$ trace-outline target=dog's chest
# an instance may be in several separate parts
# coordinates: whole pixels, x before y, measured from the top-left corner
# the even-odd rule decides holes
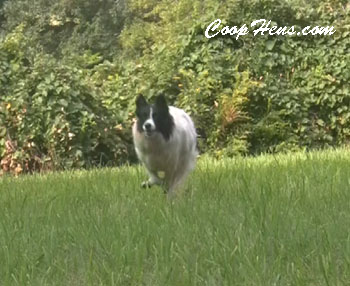
[[[138,154],[139,159],[150,169],[156,171],[165,171],[169,166],[171,158],[170,146],[161,138],[154,138],[151,140],[145,138],[142,135],[138,138],[136,138],[135,143],[136,150]]]

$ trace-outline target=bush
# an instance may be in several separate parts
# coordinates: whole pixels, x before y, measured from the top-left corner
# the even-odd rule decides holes
[[[219,154],[232,156],[236,154],[255,154],[293,150],[304,148],[320,148],[345,144],[349,141],[349,111],[347,106],[349,101],[349,47],[350,35],[348,31],[350,6],[343,1],[279,1],[235,0],[223,2],[211,1],[190,1],[181,0],[168,7],[166,0],[150,6],[146,20],[140,6],[134,5],[134,15],[140,15],[123,32],[121,36],[125,51],[123,60],[124,66],[137,66],[141,68],[126,71],[134,84],[128,86],[131,92],[143,91],[151,96],[158,90],[165,92],[172,102],[182,107],[192,114],[203,138],[202,149]],[[271,19],[279,26],[295,26],[297,30],[307,26],[334,26],[337,32],[332,36],[297,37],[259,36],[254,37],[251,33],[237,40],[228,36],[218,37],[209,40],[203,35],[207,25],[217,18],[224,20],[222,26],[226,25],[239,27],[260,18]]]
[[[56,169],[82,167],[111,164],[120,164],[126,162],[129,153],[130,139],[122,124],[124,118],[117,118],[108,107],[104,104],[100,89],[91,80],[92,76],[85,70],[60,63],[49,55],[40,55],[31,62],[26,58],[22,56],[20,44],[23,38],[20,27],[0,45],[1,65],[1,86],[0,125],[4,127],[0,134],[0,152],[2,159],[1,164],[3,171],[13,171],[17,173],[45,169]]]
[[[107,58],[112,58],[118,49],[118,36],[123,28],[126,15],[125,12],[126,7],[125,0],[104,0],[96,1],[76,0],[72,1],[62,0],[36,0],[34,3],[30,0],[17,0],[13,1],[5,1],[3,11],[6,20],[3,25],[5,30],[9,32],[13,31],[18,25],[24,25],[24,34],[29,45],[27,53],[37,54],[39,50],[52,55],[59,59],[62,57],[69,56],[73,53],[78,53],[89,50],[93,53],[98,53],[102,54]]]
[[[194,118],[200,137],[201,152],[209,152],[217,157],[282,152],[347,144],[350,138],[350,64],[350,32],[350,6],[346,1],[336,0],[319,1],[235,0],[224,1],[206,0],[157,1],[153,0],[100,1],[95,8],[95,1],[59,1],[48,7],[46,1],[37,1],[33,7],[28,0],[13,0],[4,2],[0,21],[5,30],[0,46],[0,124],[7,128],[0,130],[0,151],[5,169],[27,169],[84,167],[111,162],[117,164],[135,160],[130,132],[133,116],[135,95],[142,93],[151,98],[162,92],[167,96],[169,102],[185,109]],[[295,26],[297,30],[307,26],[334,26],[337,32],[331,36],[255,36],[251,33],[237,40],[233,37],[225,36],[207,39],[203,33],[210,22],[219,17],[225,25],[239,27],[261,18],[273,20],[272,26]],[[15,159],[22,163],[10,163]]]

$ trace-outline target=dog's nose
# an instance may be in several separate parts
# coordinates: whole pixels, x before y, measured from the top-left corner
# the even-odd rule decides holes
[[[145,126],[146,131],[150,131],[152,127],[153,126],[149,123],[145,123],[144,128]]]

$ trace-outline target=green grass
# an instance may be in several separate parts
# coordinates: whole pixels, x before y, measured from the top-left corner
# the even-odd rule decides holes
[[[202,158],[187,183],[186,190],[170,202],[158,187],[143,191],[139,186],[145,175],[144,169],[137,167],[70,172],[0,179],[0,285],[194,285],[350,285],[350,151],[343,149],[335,151],[317,152],[306,154],[263,156],[256,158],[215,161],[208,158]]]

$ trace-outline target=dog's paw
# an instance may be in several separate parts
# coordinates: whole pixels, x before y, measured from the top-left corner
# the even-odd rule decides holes
[[[141,186],[143,188],[150,188],[152,186],[148,180],[143,182],[142,181]]]

